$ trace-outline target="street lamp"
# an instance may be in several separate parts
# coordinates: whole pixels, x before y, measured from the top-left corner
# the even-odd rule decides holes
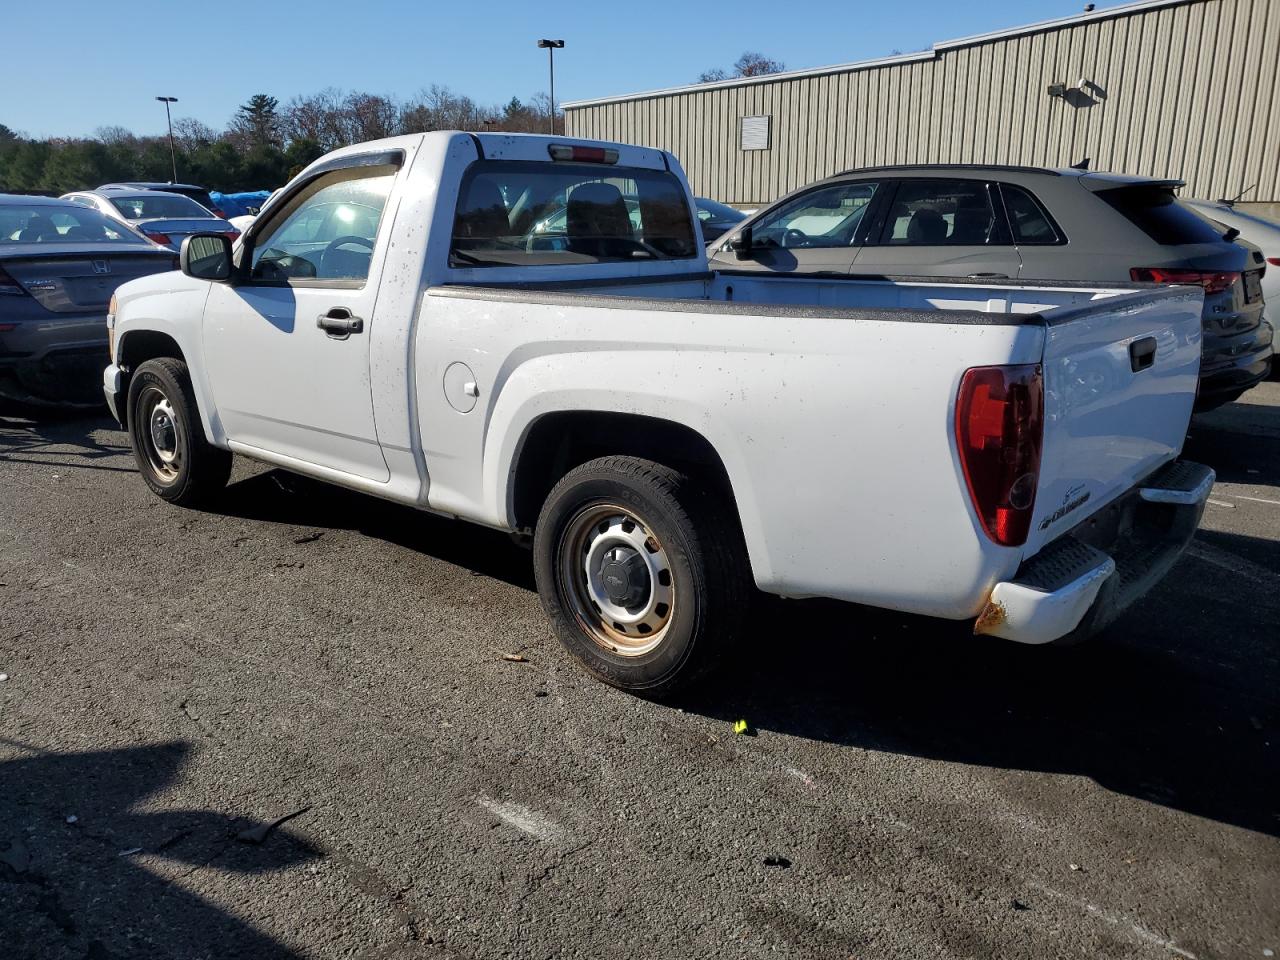
[[[566,42],[562,39],[539,39],[536,46],[548,49],[550,77],[550,132],[555,135],[555,116],[554,69],[554,49],[563,48]]]
[[[177,178],[176,169],[176,153],[174,143],[170,110],[170,104],[178,101],[178,97],[158,96],[155,99],[165,104],[170,150],[171,154],[172,176],[171,183],[176,183]]]

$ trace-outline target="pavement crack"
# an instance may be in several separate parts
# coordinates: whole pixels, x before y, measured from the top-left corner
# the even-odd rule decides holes
[[[557,855],[553,861],[545,866],[540,873],[530,879],[516,902],[516,906],[522,906],[527,899],[539,890],[544,883],[549,880],[555,871],[565,864],[565,862],[578,853],[592,845],[594,839],[587,839]]]

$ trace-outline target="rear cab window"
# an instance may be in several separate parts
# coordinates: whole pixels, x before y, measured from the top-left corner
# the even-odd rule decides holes
[[[1222,231],[1178,201],[1171,187],[1145,184],[1138,184],[1099,191],[1097,195],[1154,241],[1162,245],[1213,243],[1223,240]]]
[[[568,264],[689,259],[700,250],[681,180],[667,171],[601,165],[596,163],[481,160],[471,165],[464,179],[454,222],[449,265],[456,267]]]

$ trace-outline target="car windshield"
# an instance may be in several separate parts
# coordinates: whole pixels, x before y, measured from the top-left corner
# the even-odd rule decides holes
[[[210,218],[211,214],[199,204],[184,195],[157,193],[151,194],[140,194],[121,197],[110,197],[110,202],[126,219],[134,221],[161,218]]]
[[[37,243],[75,242],[80,243],[146,243],[129,229],[93,210],[77,206],[44,204],[40,205],[7,204],[0,206],[0,242]]]
[[[719,222],[740,222],[746,218],[746,214],[729,206],[707,198],[696,198],[696,202],[699,212],[699,218],[705,220],[709,219]]]
[[[676,177],[665,171],[609,166],[591,163],[535,163],[516,161],[484,161],[474,164],[463,186],[454,226],[451,261],[454,266],[532,265],[680,259],[694,256],[698,248],[682,185]]]

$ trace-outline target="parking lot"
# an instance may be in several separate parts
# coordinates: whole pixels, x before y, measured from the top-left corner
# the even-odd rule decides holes
[[[244,957],[1263,957],[1280,950],[1280,696],[1280,383],[1270,382],[1193,424],[1185,455],[1214,466],[1219,479],[1198,537],[1175,571],[1101,643],[1073,650],[1027,648],[974,638],[950,625],[823,603],[770,602],[725,671],[675,704],[657,705],[609,689],[580,675],[550,635],[533,588],[528,554],[504,536],[287,478],[242,460],[217,512],[190,512],[162,504],[135,475],[126,437],[105,419],[0,424],[0,770],[0,955],[23,958]]]

